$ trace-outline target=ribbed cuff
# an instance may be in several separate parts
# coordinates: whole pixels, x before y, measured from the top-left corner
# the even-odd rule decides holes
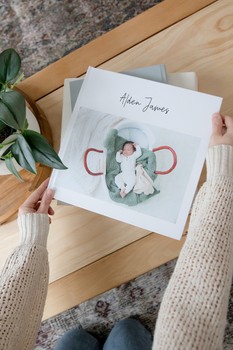
[[[215,176],[222,175],[226,176],[231,177],[233,178],[233,147],[229,145],[217,145],[210,148],[209,148],[206,160],[207,170],[207,180]]]
[[[47,239],[49,230],[49,218],[47,214],[39,214],[27,213],[29,214],[24,214],[19,216],[18,218],[18,222],[20,239],[20,243],[23,244],[35,244],[40,245],[46,247],[47,243]]]

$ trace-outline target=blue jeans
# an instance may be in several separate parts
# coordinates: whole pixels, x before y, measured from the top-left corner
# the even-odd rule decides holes
[[[149,331],[138,321],[134,319],[128,318],[119,322],[114,326],[107,339],[103,347],[96,338],[84,330],[80,329],[70,331],[63,336],[55,348],[55,350],[120,350],[152,350],[152,337]]]

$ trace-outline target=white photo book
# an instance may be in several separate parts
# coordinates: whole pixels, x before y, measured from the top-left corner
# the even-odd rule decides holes
[[[176,239],[181,238],[203,166],[211,132],[211,115],[220,109],[223,98],[158,82],[90,67],[84,80],[71,116],[63,137],[59,154],[68,170],[53,170],[49,186],[55,189],[55,199],[152,231]]]

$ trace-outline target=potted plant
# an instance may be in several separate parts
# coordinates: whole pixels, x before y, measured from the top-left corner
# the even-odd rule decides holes
[[[35,174],[36,172],[36,162],[52,168],[63,169],[67,169],[53,148],[48,142],[46,138],[38,132],[28,128],[28,121],[26,115],[26,101],[24,96],[18,91],[15,88],[18,82],[23,79],[23,75],[20,71],[21,65],[21,60],[19,55],[14,49],[10,48],[3,51],[0,55],[0,163],[4,162],[9,171],[19,179],[23,180],[17,168],[18,164],[22,168]]]

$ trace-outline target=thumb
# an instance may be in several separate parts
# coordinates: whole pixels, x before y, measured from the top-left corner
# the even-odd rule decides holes
[[[40,203],[39,207],[37,211],[37,213],[41,213],[48,214],[48,213],[50,206],[52,200],[54,195],[54,190],[52,189],[47,189],[44,193]]]
[[[223,121],[221,116],[220,113],[214,113],[212,116],[212,134],[216,136],[222,136]]]

